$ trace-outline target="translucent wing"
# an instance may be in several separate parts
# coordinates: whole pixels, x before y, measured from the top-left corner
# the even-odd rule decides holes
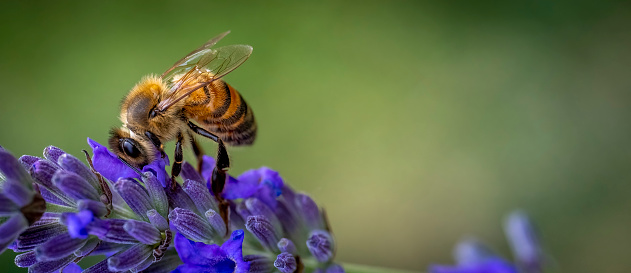
[[[234,70],[246,60],[250,55],[252,51],[252,47],[247,45],[234,45],[226,46],[215,49],[210,48],[228,33],[227,31],[212,39],[177,62],[161,76],[164,82],[168,84],[169,89],[161,102],[157,106],[157,111],[163,111],[179,101],[185,98],[198,89],[209,84],[213,81],[219,79]]]

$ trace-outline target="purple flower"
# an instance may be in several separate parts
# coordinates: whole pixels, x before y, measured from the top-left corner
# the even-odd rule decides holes
[[[104,146],[89,138],[88,141],[93,150],[93,156],[92,160],[94,163],[94,168],[102,175],[111,181],[117,181],[121,178],[134,178],[139,179],[140,175],[134,170],[122,161],[117,155],[110,151]],[[169,165],[169,159],[165,156],[163,160],[160,156],[156,156],[157,160],[143,167],[141,171],[145,172],[149,171],[153,173],[161,183],[163,187],[170,184],[170,179],[164,168]]]
[[[176,183],[174,188],[165,186],[171,183],[166,167],[169,163],[168,158],[160,158],[136,171],[121,161],[117,156],[95,141],[87,139],[94,152],[89,166],[58,148],[51,146],[44,149],[44,157],[24,156],[17,160],[0,148],[0,217],[3,221],[0,227],[0,248],[9,247],[19,254],[14,263],[20,267],[28,267],[30,272],[74,272],[82,270],[72,262],[94,255],[106,255],[105,259],[87,268],[82,272],[169,272],[272,272],[275,268],[282,272],[292,272],[304,268],[303,260],[313,260],[312,267],[334,273],[343,272],[343,268],[333,263],[334,254],[334,240],[316,203],[307,195],[295,192],[283,182],[278,173],[266,167],[246,172],[237,178],[227,176],[227,184],[222,193],[213,194],[209,184],[215,162],[211,157],[204,157],[203,167],[200,173],[185,161],[182,167],[182,183]],[[243,256],[243,251],[257,254]]]
[[[541,272],[541,250],[538,244],[538,240],[534,234],[531,223],[525,213],[519,212],[513,212],[508,218],[505,226],[506,234],[511,243],[521,270],[515,265],[505,260],[496,254],[485,245],[474,239],[465,239],[458,244],[455,249],[454,254],[457,265],[453,266],[434,265],[429,268],[429,273],[515,273],[519,272],[534,273]]]
[[[243,230],[235,230],[232,234],[230,238],[220,246],[213,244],[209,245],[202,243],[197,243],[190,240],[178,233],[175,238],[175,247],[184,264],[179,266],[174,272],[189,273],[203,272],[214,273],[222,273],[226,272],[244,273],[249,271],[250,266],[248,262],[244,261],[242,253],[242,247],[244,236]]]
[[[60,270],[53,272],[56,273],[81,273],[82,271],[81,267],[75,263],[69,263],[64,269],[63,267],[63,272]]]
[[[77,213],[65,213],[62,217],[62,222],[67,226],[70,237],[84,239],[88,237],[87,226],[94,220],[94,216],[92,212],[88,210],[84,210]]]
[[[256,197],[272,208],[276,208],[276,200],[281,194],[284,183],[278,172],[265,167],[258,168],[260,169],[246,171],[236,179],[228,179],[223,195],[224,198],[231,200],[242,198]]]
[[[33,181],[24,168],[13,155],[0,147],[0,219],[4,220],[0,226],[0,253],[4,252],[18,237],[24,231],[42,217],[46,208],[46,205],[41,195],[35,191],[32,185]]]
[[[465,265],[451,266],[434,266],[430,267],[429,272],[432,273],[518,273],[517,269],[512,265],[506,261],[500,258],[491,258],[476,264]]]
[[[540,272],[542,267],[543,259],[543,254],[535,228],[528,215],[521,211],[517,211],[510,214],[505,221],[504,229],[514,254],[515,258],[523,269],[527,272]]]

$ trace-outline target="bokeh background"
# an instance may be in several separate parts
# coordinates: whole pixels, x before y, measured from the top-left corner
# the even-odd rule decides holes
[[[15,154],[40,155],[46,145],[55,145],[76,155],[88,147],[87,136],[105,144],[109,127],[118,126],[119,101],[143,75],[163,72],[175,61],[221,31],[232,30],[220,45],[245,43],[255,47],[251,59],[224,79],[238,89],[255,111],[260,130],[255,146],[230,150],[234,174],[264,165],[279,170],[286,182],[311,195],[326,208],[337,240],[337,261],[400,269],[425,270],[430,263],[452,263],[451,248],[463,236],[474,235],[493,246],[502,256],[511,257],[501,226],[504,215],[517,208],[527,211],[537,223],[554,269],[565,272],[631,272],[631,121],[631,5],[626,1],[534,1],[284,1],[153,1],[139,2],[117,1],[16,1],[0,3],[0,144]],[[0,256],[3,270],[16,271],[10,251]],[[215,145],[208,141],[203,144],[207,153],[215,153]]]

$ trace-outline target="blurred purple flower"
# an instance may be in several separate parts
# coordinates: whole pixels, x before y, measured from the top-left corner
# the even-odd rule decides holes
[[[453,266],[436,265],[430,266],[429,273],[515,273],[519,272],[532,273],[537,273],[541,272],[542,256],[542,252],[530,221],[525,213],[517,211],[510,214],[505,224],[506,235],[511,243],[512,248],[517,260],[517,265],[510,263],[499,256],[486,246],[478,241],[470,238],[462,241],[455,247],[454,254],[457,265]]]

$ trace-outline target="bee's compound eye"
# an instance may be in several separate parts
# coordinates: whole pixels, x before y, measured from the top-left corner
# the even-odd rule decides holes
[[[121,143],[121,148],[124,153],[128,156],[132,158],[135,158],[141,155],[141,154],[140,150],[136,147],[136,145],[135,141],[128,139],[123,139]]]

